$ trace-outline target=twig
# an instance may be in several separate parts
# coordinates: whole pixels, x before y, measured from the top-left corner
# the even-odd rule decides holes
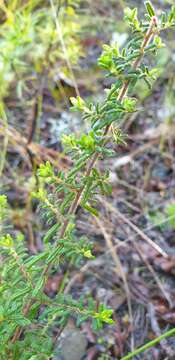
[[[152,328],[156,335],[156,336],[160,336],[161,335],[161,331],[158,324],[156,317],[155,309],[153,305],[154,304],[149,303],[148,306],[148,308],[150,316],[150,320]],[[160,342],[160,344],[165,351],[168,356],[172,356],[174,355],[174,351],[172,349],[169,345],[166,339],[162,339]]]
[[[165,251],[150,238],[140,229],[134,224],[124,215],[110,203],[106,203],[107,207],[116,213],[118,217],[122,219],[124,223],[128,224],[128,226],[132,228],[136,233],[150,245],[159,253],[163,256],[163,257],[168,258],[169,256]]]
[[[69,223],[69,218],[74,215],[80,203],[81,199],[81,198],[86,187],[86,183],[77,193],[77,194],[74,200],[71,205],[67,214],[67,218],[64,220],[62,228],[59,235],[60,238],[64,238],[67,227]],[[157,20],[156,17],[152,17],[151,22],[150,20],[150,25],[146,33],[142,44],[140,50],[140,56],[135,60],[133,64],[133,68],[136,69],[142,59],[144,55],[144,48],[148,45],[151,40],[154,33],[154,29],[156,24],[157,24]],[[88,164],[87,167],[85,174],[84,173],[85,178],[89,176],[96,162],[99,157],[99,153],[95,152]],[[117,98],[118,101],[122,101],[127,92],[130,81],[128,80],[124,82],[120,92]],[[49,272],[52,266],[52,262],[50,264],[46,266],[41,275],[41,276],[45,278],[45,282],[47,280]],[[18,339],[20,335],[22,330],[18,327],[15,331],[12,340],[13,343]],[[56,14],[54,6],[53,0],[50,0],[50,2],[54,11],[55,20],[57,26],[59,32],[60,30],[59,23],[57,20]],[[107,125],[104,131],[104,141],[103,145],[105,145],[106,141],[106,136],[108,133],[111,127],[110,125]],[[25,306],[29,309],[25,315],[29,312],[31,306],[30,304],[36,299],[31,299],[31,301]]]
[[[113,243],[109,234],[104,227],[102,222],[99,218],[95,218],[95,221],[101,230],[102,233],[105,239],[107,245],[110,251],[110,252],[115,264],[115,271],[117,275],[118,277],[118,275],[122,278],[124,285],[125,290],[127,299],[128,309],[130,320],[131,326],[133,329],[133,317],[132,312],[131,299],[130,292],[125,273],[122,267],[122,265],[119,257],[114,247]],[[134,339],[132,335],[131,340],[131,349],[134,349]]]
[[[173,304],[171,299],[167,292],[164,288],[159,278],[154,270],[154,269],[148,261],[145,256],[142,252],[141,248],[140,247],[137,242],[137,246],[133,241],[133,244],[135,249],[138,253],[141,259],[146,265],[148,269],[153,276],[155,281],[160,289],[160,290],[165,298],[168,302],[171,307]]]

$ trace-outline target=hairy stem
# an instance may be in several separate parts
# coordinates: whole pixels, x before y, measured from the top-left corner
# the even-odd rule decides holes
[[[140,51],[140,56],[135,60],[133,64],[133,68],[136,69],[139,65],[144,55],[144,51],[145,47],[149,44],[154,34],[154,30],[157,23],[157,20],[155,16],[150,20],[150,25],[146,33],[141,46]],[[69,223],[69,217],[75,214],[76,210],[79,205],[86,185],[84,185],[77,193],[75,198],[73,202],[68,211],[67,216],[63,223],[59,236],[62,239],[65,235],[66,230]],[[89,176],[95,164],[99,157],[99,153],[95,152],[92,157],[92,158],[88,163],[86,171],[84,175],[85,178]],[[126,80],[123,84],[117,98],[118,101],[122,101],[126,94],[127,93],[130,82],[130,80]],[[51,262],[50,264],[46,266],[41,275],[41,276],[45,277],[45,283],[46,283],[48,276],[50,270],[52,266]],[[12,339],[12,343],[16,343],[14,342],[19,339],[22,330],[19,326],[15,331],[15,332]],[[31,299],[29,303],[25,306],[23,312],[25,316],[27,315],[35,299]],[[105,128],[103,136],[104,136],[104,140],[103,145],[107,144],[106,143],[106,136],[109,132],[111,127],[111,125],[107,125]]]
[[[145,47],[149,44],[153,35],[153,31],[156,23],[155,17],[153,17],[149,27],[142,44],[140,51],[140,56],[135,60],[133,64],[133,68],[136,69],[139,65],[141,60],[144,55],[144,51]],[[68,215],[74,215],[75,212],[80,202],[85,186],[78,191],[78,192],[68,212]],[[87,167],[87,169],[84,176],[87,177],[90,175],[91,171],[95,164],[99,156],[100,155],[96,152],[95,152]],[[130,80],[127,80],[123,85],[117,99],[118,101],[122,101],[128,90],[128,87],[130,83]],[[64,222],[60,234],[60,239],[64,236],[67,226],[69,222],[69,218],[67,218]],[[105,138],[109,131],[111,126],[107,125],[104,131],[103,137]],[[105,139],[104,142],[105,144]]]

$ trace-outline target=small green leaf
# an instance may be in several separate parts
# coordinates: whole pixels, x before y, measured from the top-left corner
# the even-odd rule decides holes
[[[28,269],[35,265],[38,262],[46,258],[47,257],[47,253],[45,252],[42,253],[37,255],[34,255],[29,258],[25,261],[25,265],[26,265]]]
[[[54,175],[53,167],[52,166],[48,160],[45,164],[41,164],[39,168],[38,173],[39,176],[44,178],[51,177]]]
[[[130,20],[128,21],[133,22],[134,19],[137,18],[137,8],[132,9],[128,7],[127,6],[124,10],[124,13],[125,19]]]
[[[112,71],[113,59],[119,57],[120,53],[119,51],[119,47],[117,43],[116,42],[113,46],[105,45],[103,47],[103,51],[101,55],[98,60],[98,64],[100,67],[110,71],[111,69]]]
[[[174,229],[175,229],[175,203],[171,203],[173,204],[168,205],[166,209],[166,211],[168,215],[168,216],[170,219],[168,221],[170,226]]]
[[[36,284],[35,287],[34,292],[33,290],[32,296],[35,297],[43,287],[44,285],[45,279],[46,278],[43,277],[39,278],[39,279]]]
[[[79,96],[78,95],[75,99],[75,97],[71,97],[70,100],[73,106],[71,109],[74,111],[84,111],[86,107],[86,104],[84,100]]]
[[[41,188],[38,188],[40,189],[36,192],[32,192],[32,197],[33,197],[39,200],[39,201],[43,201],[44,202],[47,196],[47,193],[45,189]]]
[[[47,265],[48,264],[52,262],[57,258],[60,253],[60,248],[58,245],[56,248],[51,251],[47,259],[46,260]]]
[[[26,318],[21,316],[22,317],[17,317],[19,316],[12,318],[9,320],[13,321],[18,325],[23,327],[28,326],[32,323],[31,322],[30,320]]]
[[[24,295],[25,295],[31,291],[31,289],[29,286],[25,288],[25,289],[17,291],[11,298],[10,300],[12,301],[13,299],[13,302],[18,299],[22,297],[23,299]]]
[[[162,40],[159,36],[155,36],[154,39],[154,44],[156,45],[157,49],[159,49],[165,46],[165,45]]]
[[[1,237],[0,238],[0,247],[8,248],[12,248],[14,246],[14,242],[10,234],[7,234]]]
[[[82,207],[93,215],[98,217],[98,211],[94,208],[89,205],[85,204],[85,206],[83,203]]]
[[[108,323],[109,324],[113,324],[114,322],[112,318],[111,317],[113,313],[113,310],[111,309],[106,309],[102,303],[101,308],[102,306],[102,310],[99,309],[100,312],[95,314],[94,318],[98,319],[102,322]]]
[[[125,109],[125,111],[129,112],[130,113],[134,112],[135,110],[136,112],[136,104],[137,100],[135,98],[131,98],[127,97],[125,99],[124,97],[123,103],[122,103]]]
[[[0,195],[0,210],[4,208],[5,207],[7,207],[7,199],[6,195]]]
[[[164,12],[162,12],[161,17],[161,25],[164,27],[166,23],[167,19],[167,14]]]
[[[150,1],[146,1],[145,4],[145,8],[146,6],[147,11],[150,16],[151,17],[155,16],[155,11]]]
[[[94,257],[92,254],[91,250],[90,249],[88,250],[84,250],[83,253],[84,257],[91,259],[95,258]]]
[[[52,239],[57,232],[59,228],[61,225],[60,223],[58,223],[54,224],[47,232],[46,235],[45,235],[43,240],[45,244],[48,243],[49,240]]]
[[[76,149],[77,145],[77,142],[75,136],[73,134],[69,135],[63,134],[61,139],[62,141],[63,146],[67,149],[69,150],[72,149]]]
[[[168,19],[169,23],[175,22],[175,5],[173,5],[171,9],[169,16],[168,14]]]

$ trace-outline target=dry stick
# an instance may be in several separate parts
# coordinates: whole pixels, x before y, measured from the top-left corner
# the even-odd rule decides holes
[[[122,156],[117,159],[114,164],[114,170],[118,169],[118,168],[126,165],[127,164],[132,162],[136,156],[141,155],[139,154],[146,152],[144,151],[154,146],[155,146],[158,141],[158,138],[150,140],[148,143],[147,143],[140,146],[138,148],[127,155]]]
[[[152,275],[153,275],[154,279],[168,303],[171,308],[173,305],[173,303],[170,296],[168,294],[161,282],[154,269],[145,256],[142,252],[142,250],[138,244],[136,245],[134,241],[132,242],[135,249],[138,253],[140,258],[145,264]]]
[[[114,249],[116,249],[121,246],[122,247],[126,247],[128,242],[133,241],[131,242],[135,242],[137,237],[138,237],[139,234],[137,233],[133,234],[135,235],[129,236],[128,237],[123,243],[123,241],[116,238],[117,243],[118,244],[114,245]],[[164,220],[155,225],[151,226],[145,228],[144,231],[149,231],[147,230],[153,229],[157,226],[164,224],[171,219],[174,219],[175,218],[175,214],[174,216],[168,217]],[[108,250],[105,252],[106,253],[101,255],[97,258],[99,259],[103,258],[105,256],[110,253],[110,250]],[[115,212],[115,209],[116,208],[112,207],[114,210]]]
[[[161,335],[161,332],[158,321],[156,317],[156,312],[154,307],[152,303],[149,303],[148,306],[149,316],[152,329],[157,337]],[[175,355],[175,352],[168,343],[167,338],[163,339],[160,341],[161,348],[162,347],[168,356],[173,357],[171,356]]]
[[[36,143],[37,142],[32,142],[29,144],[27,144],[27,138],[22,135],[15,129],[11,126],[7,126],[9,127],[7,129],[3,124],[0,118],[0,136],[3,135],[7,136],[9,140],[9,144],[10,144],[15,147],[15,151],[16,149],[25,160],[28,155],[28,152],[26,152],[26,148],[30,151],[35,158],[36,158],[35,161],[40,164],[42,160],[43,161],[49,160],[50,161],[52,165],[56,165],[56,162],[60,161],[60,164],[59,169],[62,165],[67,171],[68,166],[71,166],[72,162],[69,158],[64,155],[63,155],[55,150],[47,148],[46,147]]]
[[[130,241],[132,241],[133,245],[138,253],[141,259],[146,265],[153,276],[156,282],[162,293],[167,300],[170,306],[172,306],[172,302],[166,291],[160,281],[156,273],[151,265],[146,258],[142,253],[142,249],[140,248],[138,244],[136,245],[133,238],[131,238]],[[152,240],[141,230],[128,219],[122,214],[111,204],[106,202],[106,205],[110,211],[114,211],[117,215],[119,217],[120,217],[123,222],[128,224],[133,230],[135,230],[137,235],[138,235],[145,240],[150,243],[150,241],[152,246]],[[166,259],[168,255],[161,249],[162,248],[156,248],[157,251],[159,249],[159,253],[166,255]],[[118,246],[113,246],[114,251],[117,247]]]
[[[107,245],[110,251],[110,252],[115,264],[115,270],[118,276],[118,271],[123,281],[124,287],[126,294],[127,299],[128,309],[130,320],[131,326],[133,326],[133,316],[132,312],[131,299],[130,292],[126,276],[124,271],[119,257],[116,251],[112,241],[103,224],[98,218],[95,218],[95,221],[101,230],[104,237]],[[131,348],[133,352],[134,346],[134,339],[132,335],[131,340]]]
[[[139,65],[144,55],[144,51],[145,47],[149,44],[154,34],[154,30],[157,24],[157,19],[154,15],[150,21],[150,25],[146,33],[142,44],[140,50],[140,56],[134,61],[133,65],[133,69],[136,69]],[[65,234],[67,227],[69,223],[69,216],[71,216],[75,214],[77,208],[80,203],[83,192],[85,189],[86,185],[84,185],[77,193],[77,194],[67,214],[67,217],[63,223],[63,225],[59,235],[60,238],[63,238]],[[85,177],[89,176],[99,156],[99,153],[95,152],[87,167],[87,169],[84,175]],[[126,80],[128,81],[125,81],[117,98],[118,101],[122,101],[127,92],[129,84],[130,84],[130,80]],[[22,330],[22,328],[18,327],[15,331],[12,339],[12,343],[15,343],[19,338],[21,334]],[[32,298],[29,302],[24,308],[23,312],[25,316],[27,315],[35,299]],[[48,275],[49,271],[52,267],[52,263],[48,264],[50,265],[47,265],[43,272],[41,276],[45,277],[45,282],[46,282]],[[111,125],[107,125],[104,131],[103,137],[104,136],[105,138],[110,129]],[[104,145],[106,141],[105,139],[103,145]],[[53,4],[52,0],[50,0],[52,4]]]
[[[106,202],[106,205],[110,210],[115,212],[120,219],[136,232],[136,234],[140,236],[143,239],[160,254],[165,258],[168,258],[169,256],[163,249],[150,238],[140,229],[133,223],[123,214],[115,207],[110,203]],[[145,229],[148,230],[152,228],[152,227]],[[130,240],[130,236],[128,240],[129,242]],[[101,197],[100,200],[102,203]],[[159,226],[161,224],[160,222]]]
[[[101,265],[103,264],[102,260],[104,256],[105,256],[110,253],[110,249],[103,253],[102,255],[98,256],[98,259],[92,260],[90,260],[72,277],[68,284],[65,288],[64,293],[66,294],[70,292],[71,288],[75,283],[81,274],[86,273],[86,272],[89,268],[90,267]],[[113,245],[113,249],[116,250],[118,247],[123,246],[123,247],[128,245],[125,245],[130,241],[132,241],[134,245],[134,243],[138,235],[137,233],[132,236],[129,236],[124,242],[115,238],[115,241],[117,241],[117,244]],[[175,215],[165,219],[165,220],[158,223],[157,225],[160,225],[164,224],[164,223],[173,218],[175,218]],[[156,225],[154,225],[144,229],[144,231],[146,231],[154,228]],[[153,269],[151,265],[149,266],[151,266],[150,270],[151,272],[151,267],[153,271]],[[155,271],[154,272],[156,275]]]
[[[130,228],[131,228],[142,238],[152,247],[165,258],[168,258],[169,256],[165,251],[150,238],[140,229],[134,224],[124,215],[121,213],[116,209],[115,210],[119,218],[121,218],[124,223],[128,224]]]

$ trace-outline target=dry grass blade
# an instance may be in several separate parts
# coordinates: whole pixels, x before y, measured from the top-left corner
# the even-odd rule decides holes
[[[142,250],[138,244],[137,245],[133,242],[134,247],[135,249],[138,253],[141,259],[146,265],[150,272],[153,276],[154,279],[163,295],[168,302],[171,308],[172,305],[173,307],[172,301],[168,293],[164,288],[164,287],[159,279],[159,278],[154,270],[154,269],[148,261],[145,256]]]
[[[27,138],[19,133],[16,129],[11,126],[6,127],[2,124],[0,119],[0,136],[7,137],[8,139],[8,144],[14,147],[15,151],[18,151],[22,157],[25,161],[30,161],[29,158],[29,152],[34,157],[36,165],[37,164],[39,164],[44,161],[50,161],[54,166],[66,169],[71,165],[71,162],[68,156],[64,155],[61,153],[50,148],[46,148],[45,146],[32,142],[28,144]]]
[[[121,263],[120,259],[114,246],[110,236],[103,224],[104,224],[104,218],[102,222],[99,218],[95,218],[95,221],[102,233],[106,242],[107,246],[109,249],[112,257],[115,264],[115,271],[117,275],[117,276],[121,277],[122,280],[124,284],[124,288],[126,293],[128,308],[129,315],[132,328],[133,328],[133,317],[132,312],[131,299],[129,287],[128,285],[126,276]],[[134,339],[132,335],[131,338],[131,348],[134,349]]]
[[[54,0],[50,0],[50,3],[54,19],[55,19],[56,30],[57,30],[58,35],[62,48],[65,59],[67,66],[72,78],[73,85],[75,89],[77,96],[79,96],[80,95],[78,87],[73,71],[69,57],[64,40],[61,27],[60,24],[57,14],[54,2]]]
[[[153,304],[150,303],[148,306],[149,315],[151,323],[152,328],[156,335],[156,336],[160,336],[161,335],[161,331],[157,320],[156,317],[155,309],[153,305]],[[166,338],[160,341],[160,344],[168,356],[172,357],[175,353],[173,349],[170,346]]]
[[[120,219],[137,233],[140,237],[151,245],[157,252],[163,256],[163,257],[168,258],[168,254],[157,244],[150,238],[140,229],[134,224],[124,215],[110,203],[109,202],[105,202],[106,207],[111,211],[116,213],[116,214]],[[101,204],[103,200],[103,204],[104,203],[104,199],[102,200],[101,198]]]

